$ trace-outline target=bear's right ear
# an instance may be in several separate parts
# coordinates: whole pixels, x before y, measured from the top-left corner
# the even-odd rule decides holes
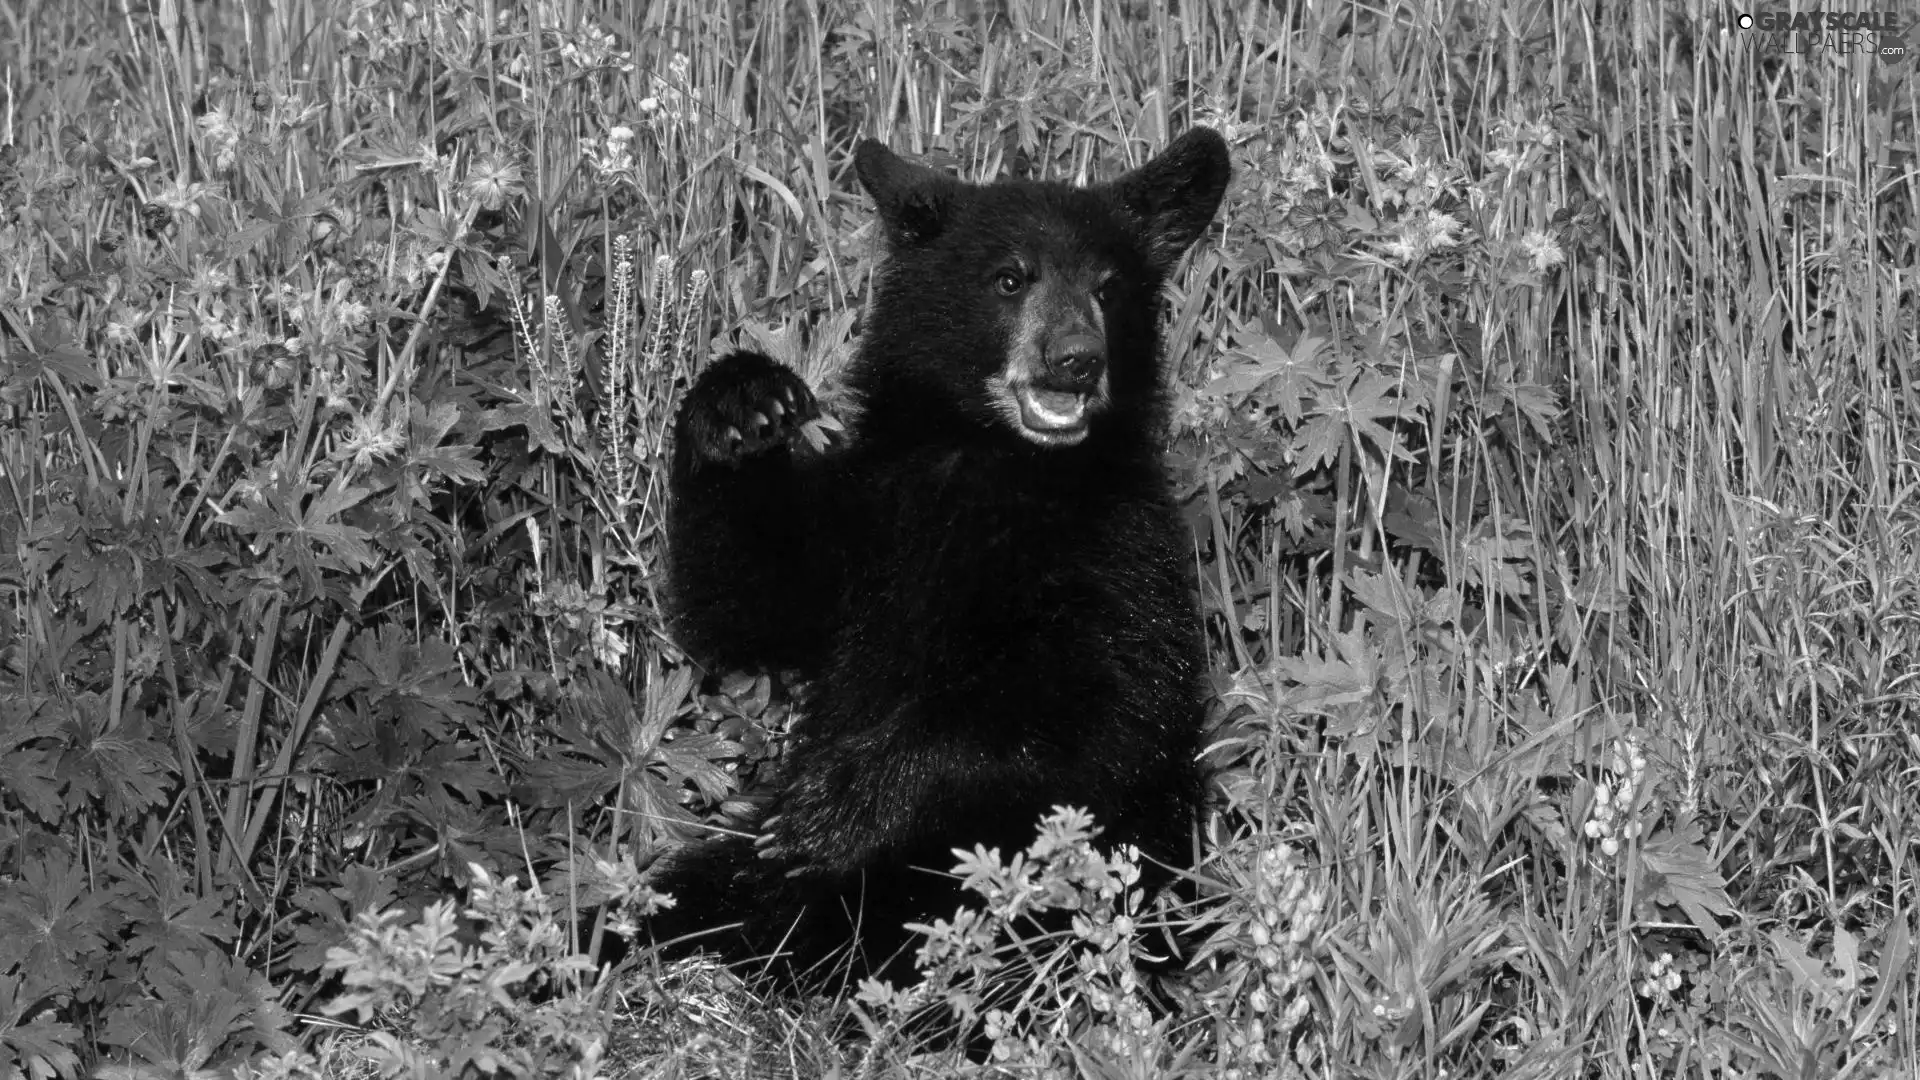
[[[868,139],[860,142],[855,155],[855,168],[863,186],[873,198],[890,240],[902,244],[919,244],[930,240],[942,231],[949,203],[957,182],[952,178],[931,168],[911,163],[898,156],[877,140]]]
[[[1231,160],[1226,141],[1213,129],[1198,126],[1189,130],[1149,162],[1112,182],[1111,189],[1143,227],[1150,261],[1161,271],[1168,270],[1207,229],[1223,198],[1231,176]]]

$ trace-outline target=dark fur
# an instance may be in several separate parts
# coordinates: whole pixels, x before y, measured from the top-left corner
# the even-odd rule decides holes
[[[1162,460],[1166,407],[1156,316],[1167,272],[1211,220],[1229,176],[1225,146],[1214,132],[1194,130],[1150,164],[1112,184],[1084,189],[1049,183],[964,184],[863,144],[856,165],[885,225],[890,248],[847,382],[858,409],[843,448],[815,455],[797,435],[816,407],[802,381],[761,354],[735,353],[709,367],[689,392],[678,421],[671,481],[669,592],[678,641],[709,666],[798,669],[803,710],[760,847],[746,837],[703,842],[669,861],[657,881],[680,905],[651,924],[657,939],[738,921],[703,941],[736,959],[786,954],[790,973],[879,972],[905,982],[903,921],[949,917],[962,899],[949,877],[953,848],[984,844],[1008,854],[1031,843],[1038,818],[1058,803],[1090,809],[1108,841],[1137,843],[1152,859],[1184,864],[1196,798],[1203,656],[1194,607],[1189,539],[1175,512]],[[995,291],[995,273],[1012,259],[1033,272],[1032,296],[1104,328],[1105,393],[1077,445],[1038,445],[994,403],[989,381],[1012,366],[1020,305]],[[1028,317],[1048,335],[1028,365],[1044,369],[1059,328]],[[853,964],[830,962],[857,940]],[[1090,289],[1109,273],[1109,294],[1096,298]]]

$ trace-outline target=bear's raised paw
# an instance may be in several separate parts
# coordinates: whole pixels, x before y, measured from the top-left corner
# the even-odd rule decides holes
[[[819,415],[818,403],[802,378],[790,368],[762,354],[742,351],[730,354],[703,371],[685,398],[681,430],[697,462],[732,465],[795,445],[802,438],[801,427]]]

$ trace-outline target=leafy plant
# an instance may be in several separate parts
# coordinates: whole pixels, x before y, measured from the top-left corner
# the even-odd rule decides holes
[[[1086,812],[1063,806],[1041,820],[1035,843],[1009,858],[985,848],[960,853],[954,872],[967,890],[984,899],[981,908],[961,908],[952,919],[911,927],[926,937],[916,956],[926,977],[913,987],[897,988],[875,979],[864,980],[857,998],[873,1014],[868,1026],[877,1036],[924,1023],[930,1008],[944,1007],[963,1031],[979,1026],[991,1044],[990,1059],[1011,1066],[1064,1067],[1067,1053],[1110,1059],[1156,1053],[1165,1034],[1149,1010],[1137,959],[1147,898],[1140,888],[1136,853],[1103,854],[1092,846],[1095,826]],[[1065,921],[1048,913],[1072,913]]]
[[[370,1030],[363,1051],[382,1076],[527,1077],[595,1074],[607,1040],[606,1013],[590,993],[594,962],[575,952],[571,938],[538,889],[521,890],[511,878],[494,882],[483,867],[473,864],[470,906],[460,911],[450,900],[431,904],[414,919],[395,909],[359,912],[345,943],[329,949],[326,968],[340,977],[345,989],[325,1006],[330,1014],[398,1022],[399,1032]]]
[[[591,1068],[595,1018],[569,1012],[571,968],[523,907],[495,947],[392,917],[519,874],[565,902],[558,942],[590,941],[655,904],[645,866],[696,828],[749,809],[794,717],[776,676],[697,671],[660,621],[661,464],[676,391],[711,351],[735,339],[794,363],[832,403],[878,245],[845,166],[856,137],[872,134],[969,176],[1102,177],[1197,121],[1230,137],[1237,177],[1221,222],[1167,296],[1173,468],[1194,531],[1196,580],[1213,657],[1215,798],[1202,841],[1205,910],[1151,916],[1206,944],[1144,1030],[1132,1005],[1126,866],[1094,861],[1065,820],[1016,864],[967,864],[997,900],[942,933],[934,994],[1003,1018],[1004,1057],[1082,1074],[1864,1075],[1915,1069],[1912,836],[1920,529],[1915,503],[1914,101],[1901,65],[1868,53],[1794,52],[1703,7],[1233,5],[854,3],[725,10],[682,3],[167,5],[117,14],[0,0],[7,51],[0,179],[0,1077],[210,1073],[311,1078],[341,1046],[306,1018],[344,991],[328,950],[405,953],[347,996],[386,1065],[527,1073]],[[622,975],[642,1068],[923,1073],[877,998],[872,1041],[849,1062],[832,1007],[788,1009],[700,967],[662,972],[643,954]],[[1078,905],[1088,933],[1037,938],[1013,896]],[[1016,1010],[992,997],[986,958],[1038,965],[1034,994]],[[380,1010],[433,998],[424,1030]]]

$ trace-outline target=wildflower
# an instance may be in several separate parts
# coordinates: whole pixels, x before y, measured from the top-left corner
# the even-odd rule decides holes
[[[1449,248],[1457,246],[1461,242],[1458,233],[1463,229],[1463,224],[1450,214],[1432,211],[1428,211],[1425,216],[1424,225],[1428,245],[1433,248]]]
[[[1309,191],[1304,194],[1286,215],[1285,224],[1297,239],[1300,249],[1309,251],[1322,248],[1337,249],[1346,235],[1345,221],[1346,211],[1341,201],[1323,191]]]
[[[249,381],[261,384],[272,390],[284,390],[292,383],[295,372],[292,352],[285,341],[264,340],[251,350],[246,370]]]
[[[371,311],[367,305],[358,301],[341,299],[337,301],[334,310],[336,324],[343,329],[350,331],[356,331],[364,329],[370,321]]]
[[[1405,264],[1413,262],[1418,256],[1417,250],[1413,244],[1403,238],[1398,237],[1381,242],[1380,249],[1388,259],[1397,263]]]
[[[1529,120],[1517,119],[1512,116],[1504,116],[1494,121],[1491,132],[1496,146],[1487,154],[1487,163],[1495,171],[1520,173],[1527,171],[1547,159],[1549,153],[1559,146],[1562,140],[1549,115]]]
[[[233,282],[233,275],[227,267],[209,260],[200,262],[195,268],[195,272],[189,283],[189,290],[197,299],[210,300],[220,298]]]
[[[1403,202],[1414,209],[1429,209],[1444,196],[1459,194],[1460,186],[1457,171],[1446,162],[1415,152],[1403,157],[1393,152],[1378,152],[1373,156],[1377,166],[1402,183],[1402,190],[1390,193],[1389,202]]]
[[[630,52],[617,48],[618,39],[587,18],[563,16],[553,4],[541,4],[536,16],[538,21],[562,39],[559,55],[565,65],[579,71],[584,71],[607,67],[626,73],[634,70]]]
[[[224,171],[233,168],[237,160],[237,152],[242,133],[237,123],[224,107],[215,107],[199,118],[198,122],[209,154],[217,170]]]
[[[120,305],[116,305],[105,327],[105,337],[108,342],[118,345],[131,345],[138,341],[138,330],[151,319],[151,312],[135,312]]]
[[[1672,952],[1663,952],[1648,964],[1647,976],[1634,987],[1639,996],[1662,1002],[1668,1001],[1682,985],[1682,976],[1675,966]]]
[[[1067,43],[1069,77],[1076,80],[1087,80],[1098,77],[1098,57],[1092,28],[1083,11]]]
[[[1441,142],[1441,134],[1437,123],[1419,109],[1405,108],[1386,113],[1381,119],[1380,138],[1383,143],[1404,148],[1410,156],[1436,150]]]
[[[498,210],[511,198],[518,196],[524,191],[521,169],[517,164],[498,154],[490,154],[483,157],[470,168],[464,184],[465,194],[488,210]]]
[[[350,394],[354,380],[349,374],[338,370],[338,358],[325,355],[316,356],[310,349],[302,349],[315,363],[332,365],[313,368],[312,384],[325,408],[331,410],[350,410],[353,406],[353,400]],[[301,340],[295,337],[289,341],[289,347]]]
[[[1521,248],[1536,273],[1541,273],[1564,262],[1564,255],[1559,245],[1550,234],[1539,230],[1528,231],[1521,240]]]
[[[584,137],[580,143],[582,155],[603,183],[609,183],[630,176],[635,166],[635,161],[631,146],[634,134],[631,128],[618,126],[609,131],[603,143]]]
[[[1415,263],[1435,251],[1455,247],[1461,243],[1460,233],[1465,226],[1453,215],[1432,210],[1426,210],[1404,216],[1398,223],[1395,236],[1381,244],[1381,250],[1389,259],[1404,264]]]
[[[143,210],[145,215],[150,207],[156,207],[173,215],[189,215],[197,217],[199,213],[198,202],[210,192],[208,184],[197,182],[187,183],[176,177],[169,185],[154,192]]]
[[[1635,839],[1642,833],[1642,823],[1631,818],[1638,793],[1644,784],[1647,760],[1632,736],[1619,740],[1609,765],[1616,779],[1614,785],[1604,781],[1596,782],[1590,818],[1583,825],[1583,833],[1590,839],[1597,840],[1603,854],[1610,857],[1618,855],[1622,839]]]
[[[230,320],[215,314],[202,314],[198,321],[197,328],[205,338],[218,344],[227,345],[234,343],[241,337],[241,329]]]
[[[700,91],[687,89],[690,83],[691,61],[685,53],[676,52],[669,62],[667,75],[651,75],[657,92],[645,100],[653,103],[652,109],[642,102],[642,110],[651,119],[661,115],[674,122],[686,121],[695,110],[701,99]]]
[[[363,469],[398,452],[405,443],[397,425],[389,425],[377,417],[366,415],[354,416],[349,435],[337,452],[339,457],[352,459],[357,468]]]

